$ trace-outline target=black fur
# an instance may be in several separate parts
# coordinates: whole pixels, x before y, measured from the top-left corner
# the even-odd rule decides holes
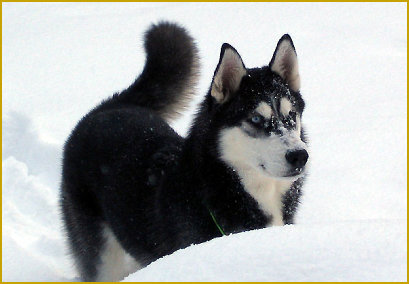
[[[198,65],[197,51],[192,39],[183,29],[173,24],[162,23],[151,28],[144,39],[147,56],[145,68],[140,76],[129,88],[107,100],[87,114],[78,124],[66,142],[64,149],[61,195],[62,212],[70,246],[82,279],[90,282],[95,279],[104,243],[102,228],[108,226],[126,251],[144,266],[163,256],[190,245],[203,242],[222,235],[211,217],[212,213],[226,234],[265,227],[271,219],[259,208],[258,204],[244,189],[236,172],[221,160],[217,144],[219,131],[224,127],[234,125],[246,116],[260,98],[266,99],[286,84],[267,67],[247,70],[250,75],[243,79],[239,91],[226,103],[218,104],[209,92],[202,103],[187,138],[180,137],[165,121],[181,110],[181,106],[192,92]],[[285,223],[291,223],[301,194],[299,179],[283,198]],[[297,105],[301,112],[304,105],[299,93],[292,93],[292,97],[299,101]]]

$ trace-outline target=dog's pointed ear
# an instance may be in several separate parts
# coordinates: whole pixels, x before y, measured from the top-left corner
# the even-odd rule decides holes
[[[298,92],[300,89],[300,79],[298,67],[298,62],[296,53],[295,48],[293,42],[291,38],[288,34],[284,34],[281,38],[278,43],[272,59],[269,65],[270,69],[274,72],[278,74],[289,86],[292,90]]]
[[[215,71],[210,91],[211,95],[215,98],[218,103],[223,103],[230,99],[233,94],[238,90],[242,79],[247,73],[247,71],[241,58],[237,51],[233,47],[226,43],[222,45],[219,62]]]

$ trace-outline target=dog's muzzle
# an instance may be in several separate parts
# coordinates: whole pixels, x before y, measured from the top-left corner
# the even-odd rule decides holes
[[[308,152],[304,149],[300,150],[297,150],[287,151],[285,157],[288,163],[295,169],[301,169],[305,166],[307,162],[309,157]]]

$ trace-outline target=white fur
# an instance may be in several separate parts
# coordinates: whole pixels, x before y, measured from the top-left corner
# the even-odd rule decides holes
[[[272,110],[270,106],[265,102],[261,102],[257,107],[255,110],[266,119],[270,119],[272,115]]]
[[[302,149],[306,149],[305,143],[301,141],[300,137],[296,131],[289,131],[284,128],[281,131],[285,134],[281,136],[274,135],[264,138],[253,138],[248,135],[239,127],[233,127],[222,130],[220,136],[220,147],[221,159],[223,160],[235,168],[236,165],[243,164],[258,170],[272,178],[282,178],[286,176],[290,168],[290,166],[285,159],[285,155],[289,150]],[[264,171],[260,165],[264,165],[265,169]]]
[[[262,174],[258,171],[243,165],[240,166],[236,165],[238,173],[241,178],[241,181],[246,191],[258,202],[260,207],[268,216],[272,216],[272,222],[268,225],[279,226],[284,225],[283,221],[282,210],[283,205],[282,202],[282,195],[290,188],[292,181],[274,179]]]
[[[292,105],[290,101],[285,97],[281,99],[280,104],[280,112],[285,116],[287,116],[292,109]]]
[[[296,128],[295,130],[298,136],[302,135],[301,134],[301,118],[299,114],[297,114],[296,117]]]
[[[280,104],[280,112],[286,117],[293,108],[292,104],[291,103],[288,99],[289,98],[283,98],[281,99]],[[296,119],[296,128],[295,130],[298,136],[302,135],[301,134],[301,118],[299,114],[297,112]]]
[[[99,282],[106,282],[119,281],[123,279],[130,274],[143,267],[135,261],[123,248],[117,240],[112,231],[106,226],[104,228],[104,233],[105,243],[100,257],[101,261],[98,269],[96,281]]]
[[[289,170],[289,166],[285,158],[285,154],[289,150],[306,148],[305,143],[301,141],[299,134],[295,131],[287,132],[281,137],[274,135],[267,138],[255,138],[248,136],[240,127],[226,128],[220,134],[219,146],[222,160],[235,169],[240,177],[244,188],[259,204],[261,209],[268,215],[273,217],[273,222],[269,225],[283,225],[282,214],[282,195],[289,189],[291,185],[298,177],[288,178],[284,178]],[[264,165],[264,170],[260,165]]]

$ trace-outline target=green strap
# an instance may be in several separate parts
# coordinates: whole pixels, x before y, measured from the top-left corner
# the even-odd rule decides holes
[[[211,216],[215,224],[220,232],[223,236],[227,236],[226,235],[220,226],[217,222],[215,217],[211,211],[209,210],[211,209],[208,209]]]

